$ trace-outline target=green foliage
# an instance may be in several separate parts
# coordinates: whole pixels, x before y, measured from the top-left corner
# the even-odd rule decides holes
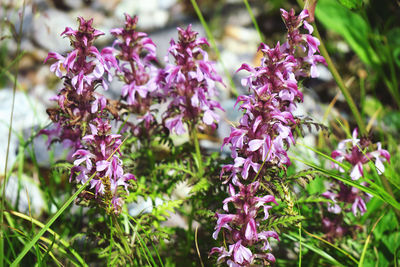
[[[363,4],[363,0],[339,0],[340,3],[344,6],[350,9],[356,9],[361,8]]]
[[[4,253],[0,256],[6,265],[65,266],[199,266],[199,256],[207,266],[214,266],[216,262],[206,258],[212,246],[221,246],[210,237],[215,225],[215,211],[219,211],[222,202],[227,196],[227,185],[220,182],[219,175],[222,164],[231,163],[231,158],[223,159],[220,153],[210,153],[205,150],[196,151],[196,142],[193,138],[178,147],[164,130],[144,140],[131,136],[126,141],[123,148],[125,165],[138,179],[129,186],[130,194],[119,217],[108,214],[97,201],[85,199],[85,194],[94,195],[81,184],[76,192],[68,181],[72,164],[64,161],[52,162],[49,169],[37,165],[32,145],[36,132],[25,141],[21,135],[16,164],[10,173],[17,175],[19,180],[34,177],[39,183],[46,206],[39,218],[33,218],[27,215],[15,213],[18,203],[13,207],[8,203],[4,203],[4,223],[6,227],[3,231]],[[400,154],[398,150],[398,131],[400,127],[400,113],[389,105],[385,99],[369,96],[363,100],[363,114],[371,118],[381,109],[372,126],[373,138],[382,142],[382,146],[390,151],[392,164],[387,165],[384,176],[378,175],[373,164],[365,169],[366,177],[357,181],[351,180],[349,173],[352,165],[338,162],[329,156],[336,141],[331,138],[320,151],[303,145],[318,156],[315,162],[305,155],[298,155],[291,160],[308,164],[308,169],[296,172],[296,165],[285,168],[270,166],[259,177],[264,194],[273,194],[279,202],[278,206],[273,205],[269,218],[261,223],[261,230],[277,230],[280,234],[280,243],[271,242],[279,266],[305,265],[310,266],[353,266],[359,262],[364,266],[400,266],[400,205],[399,201],[400,183]],[[328,29],[340,34],[369,69],[376,71],[365,79],[368,83],[376,75],[380,76],[395,98],[398,90],[397,78],[400,65],[400,27],[394,25],[390,16],[385,27],[373,23],[366,12],[367,8],[377,4],[372,1],[354,0],[319,0],[317,7],[317,19]],[[355,216],[351,213],[340,215],[329,214],[326,207],[334,201],[321,196],[333,178],[374,196],[367,204],[367,212],[362,216]],[[14,76],[9,72],[22,59],[23,53],[10,61],[6,43],[2,42],[0,48],[0,85],[6,85]],[[319,130],[331,134],[326,126],[306,118],[299,118],[299,127],[293,130],[296,139]],[[346,233],[332,237],[328,235],[321,221],[326,218],[341,218]],[[133,217],[129,213],[129,206],[138,202],[139,196],[152,202],[151,208]],[[341,173],[330,168],[332,162],[339,164],[346,172]],[[282,3],[275,1],[271,4],[280,7]],[[223,11],[223,3],[218,3],[219,10]],[[182,224],[173,224],[177,217]],[[195,244],[199,246],[200,256],[197,252]],[[194,238],[195,234],[199,236],[196,244]],[[120,129],[127,124],[128,117]],[[260,211],[259,219],[265,214]],[[369,187],[361,182],[369,182]]]
[[[271,229],[272,227],[275,231],[280,232],[282,231],[282,228],[286,228],[299,222],[304,219],[304,217],[300,215],[285,215],[281,216],[271,216],[265,224],[263,224],[263,228],[265,226],[266,229]]]
[[[155,219],[159,222],[163,221],[170,216],[170,212],[174,212],[174,210],[178,208],[182,205],[183,201],[181,200],[171,200],[169,201],[162,201],[164,202],[160,205],[156,206],[153,210],[151,214],[155,217]]]
[[[347,8],[339,3],[335,0],[319,0],[316,9],[316,15],[318,19],[326,28],[334,31],[342,36],[364,63],[371,66],[375,64],[380,65],[380,61],[376,53],[369,42],[369,35],[371,30],[368,24],[360,14],[351,11]]]

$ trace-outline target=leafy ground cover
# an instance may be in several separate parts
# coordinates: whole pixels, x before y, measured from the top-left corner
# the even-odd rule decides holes
[[[393,2],[327,0],[299,2],[211,2],[190,0],[178,2],[178,13],[189,14],[200,21],[205,36],[194,30],[197,24],[181,23],[163,51],[140,26],[141,14],[125,14],[119,26],[98,30],[95,18],[78,16],[74,25],[65,25],[60,37],[68,40],[69,45],[63,53],[46,49],[45,54],[27,52],[25,21],[45,4],[26,3],[1,5],[6,18],[2,25],[2,49],[0,53],[0,79],[2,86],[10,86],[8,119],[1,118],[7,130],[2,184],[0,258],[0,266],[54,266],[214,266],[218,265],[239,266],[397,266],[400,246],[399,221],[400,217],[398,147],[399,111],[400,98],[398,85],[400,35]],[[47,108],[48,121],[30,126],[28,133],[19,131],[19,119],[13,118],[23,107],[15,103],[22,97],[29,99],[32,92],[23,90],[30,69],[25,67],[31,57],[38,57],[52,73],[50,82],[37,79],[38,84],[51,87],[57,84]],[[231,65],[224,46],[232,36],[250,36],[249,31],[256,34],[258,49],[249,52],[252,60]],[[230,27],[221,32],[222,18],[230,10],[237,10],[239,4],[247,19],[247,29]],[[61,2],[57,8],[66,10],[75,4]],[[28,101],[34,115],[42,109]]]

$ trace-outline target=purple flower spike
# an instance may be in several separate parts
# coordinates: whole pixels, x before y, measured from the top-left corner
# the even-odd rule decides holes
[[[275,257],[270,253],[271,247],[268,240],[272,237],[279,240],[278,234],[273,231],[258,231],[260,222],[269,218],[272,207],[269,203],[277,203],[272,195],[263,196],[259,186],[266,172],[267,168],[276,167],[283,169],[291,163],[286,151],[296,143],[292,131],[296,127],[298,119],[294,117],[293,112],[296,108],[296,102],[303,102],[303,96],[299,89],[298,78],[307,76],[316,77],[315,64],[325,61],[318,54],[319,40],[310,35],[313,31],[312,26],[303,20],[309,16],[306,9],[296,17],[293,10],[289,12],[282,10],[282,15],[288,30],[287,42],[271,48],[264,44],[260,45],[259,49],[264,56],[259,67],[252,67],[244,63],[238,70],[246,70],[250,75],[242,80],[242,85],[248,87],[251,94],[247,96],[239,96],[236,103],[243,114],[238,126],[232,127],[230,136],[224,139],[223,145],[230,145],[231,153],[234,163],[223,166],[220,177],[224,177],[225,173],[230,173],[224,183],[231,182],[229,189],[230,196],[223,201],[223,208],[228,213],[230,202],[235,209],[235,213],[225,214],[217,213],[217,225],[213,236],[215,239],[223,227],[231,243],[228,251],[222,248],[215,248],[210,252],[221,254],[217,261],[224,261],[231,266],[248,266],[256,264],[257,260],[271,263],[275,262]],[[177,79],[181,79],[178,71],[174,69],[172,73]],[[301,34],[300,30],[302,25],[309,34]],[[264,214],[261,218],[258,211],[261,207]],[[239,193],[235,193],[235,186],[239,188]]]
[[[164,71],[163,76],[164,89],[165,95],[171,99],[166,113],[164,117],[165,125],[170,131],[179,134],[186,132],[183,126],[184,122],[194,126],[201,122],[214,128],[220,117],[216,113],[216,109],[223,110],[219,103],[211,99],[216,95],[216,83],[222,83],[222,78],[216,73],[213,62],[209,61],[207,52],[202,49],[202,46],[208,46],[208,42],[203,38],[197,38],[198,33],[192,30],[191,24],[185,29],[178,28],[178,42],[171,40],[171,46],[168,51],[170,55],[166,57],[167,64]],[[169,58],[173,58],[174,62],[170,62]]]
[[[346,139],[340,142],[337,150],[333,151],[331,156],[339,162],[349,162],[353,166],[350,175],[353,180],[357,180],[364,175],[363,165],[367,163],[371,160],[375,160],[375,164],[378,174],[382,174],[384,172],[385,168],[383,164],[386,161],[390,163],[390,155],[387,150],[381,149],[381,143],[377,143],[377,150],[368,152],[370,141],[365,138],[357,139],[358,129],[354,129],[352,139]],[[342,172],[345,172],[338,164],[334,164],[334,167]]]
[[[217,213],[217,225],[212,238],[217,239],[218,235],[222,228],[226,229],[232,234],[232,238],[235,244],[231,245],[228,253],[220,248],[213,248],[211,254],[216,252],[220,254],[219,260],[226,258],[230,259],[224,259],[233,264],[239,264],[236,266],[246,266],[252,263],[255,257],[249,248],[245,247],[248,245],[254,245],[260,243],[260,251],[270,251],[271,249],[268,240],[268,238],[272,237],[279,240],[277,233],[273,231],[266,231],[258,233],[257,229],[259,224],[257,217],[259,208],[263,209],[265,214],[264,218],[258,220],[264,220],[268,218],[268,210],[272,207],[265,204],[273,202],[273,203],[277,204],[274,197],[270,195],[262,197],[255,197],[259,186],[257,181],[246,186],[238,182],[239,191],[237,194],[233,185],[229,185],[229,190],[230,196],[223,201],[225,211],[229,211],[229,203],[232,204],[236,212],[235,214],[221,214]]]
[[[337,161],[341,163],[347,162],[351,164],[352,168],[350,172],[350,177],[354,180],[358,180],[364,176],[363,166],[373,160],[377,171],[380,176],[384,172],[385,168],[383,164],[386,161],[390,163],[390,153],[386,150],[382,149],[381,143],[376,143],[377,150],[371,152],[371,141],[364,137],[358,138],[358,129],[353,129],[352,138],[340,141],[338,145],[338,149],[333,151],[331,156]],[[335,180],[330,185],[329,190],[321,195],[334,202],[328,204],[328,211],[335,214],[340,214],[343,212],[352,212],[354,216],[363,215],[367,209],[366,204],[373,196],[357,188],[349,186],[340,181]],[[323,225],[328,238],[340,237],[346,232],[346,228],[341,225],[341,220],[336,219],[331,221],[329,218],[324,218]],[[345,172],[345,170],[335,162],[332,166],[341,172]],[[360,184],[367,187],[370,185],[366,182],[361,182]]]
[[[120,28],[112,29],[110,33],[118,39],[113,43],[113,48],[109,48],[115,55],[113,62],[113,66],[116,70],[116,74],[122,79],[125,84],[122,89],[122,97],[127,102],[129,111],[139,116],[137,125],[135,125],[134,133],[151,135],[150,131],[157,126],[157,122],[155,116],[153,104],[158,101],[159,102],[163,101],[163,96],[158,85],[159,79],[159,71],[156,67],[152,65],[152,61],[156,61],[156,47],[152,40],[143,32],[136,31],[136,25],[138,21],[138,16],[132,17],[125,13],[125,28]]]
[[[76,176],[76,182],[81,183],[85,183],[89,177],[94,176],[90,183],[91,187],[94,191],[96,198],[102,198],[107,202],[111,203],[111,208],[114,213],[120,213],[123,202],[121,195],[120,189],[124,189],[128,193],[127,189],[129,180],[135,179],[134,175],[128,173],[124,174],[122,163],[119,157],[120,152],[119,147],[121,143],[120,135],[110,134],[111,128],[109,122],[98,118],[94,120],[94,124],[90,124],[91,134],[85,136],[84,138],[86,149],[79,149],[72,157],[78,157],[74,162],[74,166],[71,171],[71,177]],[[85,166],[80,165],[86,162]]]
[[[54,131],[48,136],[55,141],[60,141],[71,146],[73,152],[82,147],[80,140],[84,134],[84,129],[86,124],[98,116],[98,112],[104,114],[107,107],[107,99],[103,96],[95,92],[97,85],[101,85],[107,90],[107,83],[111,80],[110,71],[110,59],[107,55],[107,49],[101,52],[94,46],[94,41],[103,33],[92,27],[93,20],[86,20],[80,17],[78,18],[79,26],[77,30],[67,27],[61,35],[68,37],[70,39],[73,50],[65,56],[50,52],[45,60],[57,60],[49,67],[58,77],[64,80],[64,87],[52,100],[56,101],[59,107],[47,110],[51,119],[58,126],[57,136]],[[50,133],[46,131],[41,132],[45,134]]]

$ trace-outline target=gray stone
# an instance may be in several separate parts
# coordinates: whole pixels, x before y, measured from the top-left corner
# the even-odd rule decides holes
[[[326,82],[334,80],[333,79],[333,77],[331,73],[327,67],[321,64],[318,64],[317,67],[317,69],[319,73],[318,79],[319,79]]]
[[[78,23],[74,19],[64,12],[59,11],[55,9],[48,9],[33,20],[33,28],[32,37],[33,41],[43,48],[49,51],[61,53],[65,53],[66,51],[70,50],[70,42],[68,38],[62,38],[60,35],[65,29],[68,25],[68,27],[76,28]]]
[[[48,117],[43,106],[35,99],[22,92],[17,91],[15,97],[15,102],[13,118],[12,131],[10,142],[10,150],[8,161],[8,169],[11,168],[16,158],[17,150],[17,145],[19,138],[23,138],[22,130],[31,129],[36,125],[45,125],[48,121]],[[0,157],[1,169],[3,169],[5,163],[8,137],[7,139],[9,128],[12,103],[12,89],[2,89],[0,92],[0,100],[2,104],[0,107],[0,136],[4,136],[0,141]]]
[[[15,207],[18,200],[18,206],[16,207],[18,211],[29,215],[31,211],[31,215],[35,217],[39,216],[46,207],[45,202],[38,184],[29,177],[22,175],[19,180],[17,176],[10,176],[6,188],[6,199],[10,202],[11,206]]]
[[[53,143],[49,148],[47,142],[48,137],[45,135],[38,135],[32,140],[33,144],[33,152],[38,166],[50,168],[53,163],[61,160],[65,160],[70,150],[62,145],[61,143],[57,142]],[[27,150],[25,152],[25,156],[29,158],[31,157],[31,151]],[[25,134],[26,138],[29,138],[30,134],[28,129]],[[52,125],[48,127],[52,127]]]
[[[127,0],[122,0],[115,10],[115,16],[118,18],[123,18],[125,13],[132,15],[137,13],[139,16],[138,27],[146,31],[147,30],[162,28],[167,23],[169,15],[165,9],[160,8],[160,3],[156,0],[137,1]]]
[[[148,196],[146,200],[141,196],[138,196],[137,201],[138,202],[134,202],[127,204],[128,211],[131,216],[134,217],[139,216],[137,215],[149,213],[153,210],[153,203],[151,198],[149,197]]]
[[[82,0],[63,0],[63,3],[67,6],[72,9],[78,9],[83,7],[84,5],[84,1]]]

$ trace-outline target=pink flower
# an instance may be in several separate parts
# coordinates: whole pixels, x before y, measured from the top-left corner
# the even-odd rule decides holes
[[[183,127],[184,122],[192,125],[196,125],[201,122],[214,128],[220,117],[214,112],[218,109],[223,110],[219,103],[211,99],[217,94],[216,89],[216,82],[223,84],[221,77],[216,73],[214,65],[208,58],[208,54],[201,48],[208,45],[207,41],[203,38],[197,38],[198,33],[193,31],[190,24],[186,29],[178,28],[178,42],[171,40],[171,45],[168,51],[174,62],[170,62],[168,55],[166,59],[167,64],[162,74],[163,79],[162,81],[164,92],[166,97],[170,98],[168,109],[164,116],[165,125],[171,132],[173,131],[178,134],[182,134],[186,131]]]
[[[347,161],[353,166],[349,176],[354,180],[357,180],[364,175],[363,165],[367,163],[371,160],[375,160],[375,164],[378,174],[382,174],[385,169],[383,162],[388,161],[390,164],[390,155],[387,150],[381,149],[381,143],[377,143],[377,150],[370,152],[366,151],[370,143],[368,139],[358,139],[357,137],[358,133],[357,129],[354,129],[352,139],[346,139],[340,142],[339,141],[338,149],[333,151],[331,155],[335,160],[342,163]],[[334,166],[337,169],[342,172],[345,171],[339,165],[335,163]]]
[[[333,151],[331,156],[339,162],[341,163],[348,162],[352,167],[350,173],[351,180],[358,180],[364,176],[363,164],[364,165],[371,161],[375,161],[375,166],[378,173],[380,175],[384,172],[385,168],[383,162],[388,161],[390,164],[390,155],[387,150],[382,149],[381,143],[377,143],[377,150],[371,151],[371,141],[364,137],[358,138],[358,129],[353,129],[352,138],[340,141],[338,145],[338,149]],[[329,190],[321,195],[326,198],[330,199],[334,202],[328,204],[328,211],[332,213],[339,214],[343,211],[352,211],[355,217],[359,212],[362,216],[366,211],[366,203],[372,196],[355,187],[348,186],[339,181],[331,183]],[[346,172],[343,168],[336,163],[332,166],[341,172]],[[361,185],[370,186],[365,182],[361,182]],[[351,204],[351,208],[347,207]],[[342,209],[340,205],[344,205]],[[337,221],[334,225],[338,225]]]
[[[121,144],[120,135],[112,134],[110,133],[111,129],[109,122],[98,118],[90,126],[91,134],[85,136],[84,138],[86,149],[81,149],[74,153],[73,157],[80,157],[74,161],[74,166],[71,170],[71,178],[76,175],[76,181],[78,182],[85,183],[90,176],[94,175],[94,178],[90,181],[91,187],[89,188],[94,189],[96,198],[99,197],[106,197],[107,189],[112,196],[110,200],[114,208],[114,212],[119,213],[123,202],[123,199],[120,194],[118,188],[123,187],[128,194],[128,181],[134,179],[135,181],[135,176],[129,173],[124,173],[121,159],[119,157],[119,145]],[[104,180],[108,180],[109,188],[105,186]],[[85,162],[86,163],[86,167],[80,165]],[[95,165],[95,169],[91,167]]]
[[[315,64],[325,61],[318,54],[319,40],[311,36],[312,26],[303,20],[308,17],[308,13],[305,9],[297,16],[292,11],[281,10],[288,32],[287,41],[282,45],[278,44],[271,48],[264,44],[260,45],[259,49],[264,56],[259,67],[252,67],[247,64],[242,64],[238,71],[243,70],[249,72],[249,77],[242,79],[242,85],[248,87],[251,94],[239,96],[235,105],[240,104],[239,109],[244,113],[237,126],[231,128],[230,136],[224,139],[223,145],[230,145],[233,164],[228,164],[222,167],[221,178],[228,173],[228,177],[223,183],[233,182],[229,186],[229,192],[230,196],[223,201],[223,209],[229,213],[229,203],[233,204],[236,213],[221,214],[217,213],[218,220],[213,237],[216,238],[221,228],[227,228],[228,239],[233,243],[229,251],[219,248],[214,248],[211,253],[220,253],[219,261],[225,260],[229,266],[250,266],[257,259],[263,259],[273,263],[275,259],[270,252],[271,248],[268,241],[270,237],[278,239],[278,235],[273,231],[258,232],[260,221],[268,219],[270,210],[273,206],[267,204],[271,202],[276,203],[274,196],[270,195],[262,196],[259,187],[261,179],[270,167],[284,168],[291,163],[286,151],[296,143],[292,131],[298,123],[292,112],[296,109],[296,102],[303,102],[303,96],[299,89],[297,78],[306,76],[316,77]],[[184,82],[186,78],[180,74],[181,69],[174,68],[170,75]],[[311,34],[300,34],[301,25]],[[263,218],[258,217],[258,211],[262,207],[264,214]],[[239,187],[239,193],[235,193],[235,186]],[[264,242],[260,248],[260,241]]]

